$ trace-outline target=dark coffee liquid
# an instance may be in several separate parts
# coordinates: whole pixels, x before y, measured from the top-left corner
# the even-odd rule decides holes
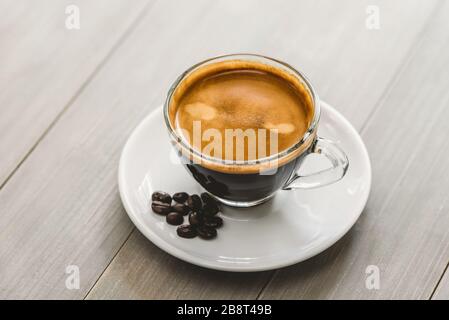
[[[308,151],[300,156],[289,162],[277,168],[277,171],[271,175],[262,175],[258,173],[248,174],[232,174],[215,171],[197,164],[186,164],[188,170],[196,180],[200,183],[203,188],[220,198],[233,201],[244,202],[260,200],[269,196],[284,186],[291,176],[299,167]]]

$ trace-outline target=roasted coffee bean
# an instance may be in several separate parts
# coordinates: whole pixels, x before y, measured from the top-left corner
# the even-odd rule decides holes
[[[205,216],[203,222],[204,226],[210,227],[213,228],[218,228],[222,226],[223,225],[223,221],[220,217],[214,216]]]
[[[171,204],[172,199],[170,195],[168,193],[160,191],[157,191],[152,194],[152,201],[157,201],[165,203]]]
[[[190,196],[185,192],[178,192],[173,195],[173,200],[179,203],[184,203],[187,199]]]
[[[183,204],[178,203],[172,206],[173,211],[180,213],[184,215],[186,215],[191,211],[189,207]]]
[[[197,212],[193,212],[189,214],[189,223],[193,226],[201,225],[203,222],[203,215],[201,213]]]
[[[171,225],[180,225],[182,224],[184,219],[182,214],[177,212],[171,212],[167,214],[166,218],[166,222]]]
[[[190,225],[182,225],[177,228],[177,235],[183,238],[193,238],[197,236],[197,232],[196,228]]]
[[[208,193],[204,192],[205,193],[201,193],[201,198],[204,204],[208,204],[210,203],[217,204],[216,200]]]
[[[219,208],[217,204],[211,203],[206,203],[203,207],[204,214],[210,216],[216,215],[219,211]]]
[[[158,201],[154,201],[153,203],[152,201],[151,207],[153,211],[154,212],[161,215],[166,215],[171,211],[171,207],[170,204],[163,202]]]
[[[212,228],[207,226],[201,225],[202,226],[197,226],[196,229],[199,236],[203,239],[207,240],[215,238],[217,236],[217,232],[215,228]]]
[[[198,195],[194,194],[194,195],[189,196],[187,200],[187,204],[193,211],[197,211],[201,209],[202,208],[202,204],[201,199]]]

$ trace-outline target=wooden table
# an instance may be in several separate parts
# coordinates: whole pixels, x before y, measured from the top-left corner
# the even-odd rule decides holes
[[[443,0],[383,1],[333,0],[311,1],[245,1],[63,0],[0,0],[0,204],[0,298],[53,298],[76,299],[135,298],[277,299],[392,298],[430,299],[449,298],[449,30],[449,2]],[[160,250],[138,232],[127,217],[118,195],[117,169],[120,153],[129,134],[142,118],[163,101],[169,85],[187,67],[207,57],[234,52],[259,53],[284,60],[304,71],[315,85],[322,99],[332,104],[349,119],[361,134],[368,148],[373,168],[373,181],[370,199],[359,221],[343,239],[322,254],[305,262],[280,270],[246,274],[227,273],[203,269],[178,260]],[[66,7],[73,3],[80,11],[80,29],[68,29]],[[80,278],[79,289],[65,286],[70,273],[69,266],[78,266]],[[378,268],[380,288],[367,287],[371,268]]]

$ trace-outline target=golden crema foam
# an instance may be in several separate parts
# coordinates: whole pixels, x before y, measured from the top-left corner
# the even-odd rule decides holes
[[[169,105],[170,120],[175,130],[191,147],[204,154],[221,160],[255,160],[277,154],[291,147],[300,141],[310,126],[313,116],[313,105],[311,97],[301,81],[294,75],[280,69],[262,63],[236,60],[213,63],[200,67],[188,75],[176,88]],[[224,172],[254,173],[260,170],[257,164],[241,166],[212,162],[201,160],[201,165],[211,169]],[[284,159],[278,159],[278,165],[290,160],[294,154]]]

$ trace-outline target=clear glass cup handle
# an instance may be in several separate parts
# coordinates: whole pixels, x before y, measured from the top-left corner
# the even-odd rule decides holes
[[[347,171],[349,164],[347,156],[343,150],[334,142],[329,140],[318,137],[315,142],[310,153],[321,154],[330,160],[332,167],[310,174],[301,176],[296,173],[295,172],[283,188],[283,190],[300,189],[308,189],[315,188],[331,184],[338,181],[343,178]]]

